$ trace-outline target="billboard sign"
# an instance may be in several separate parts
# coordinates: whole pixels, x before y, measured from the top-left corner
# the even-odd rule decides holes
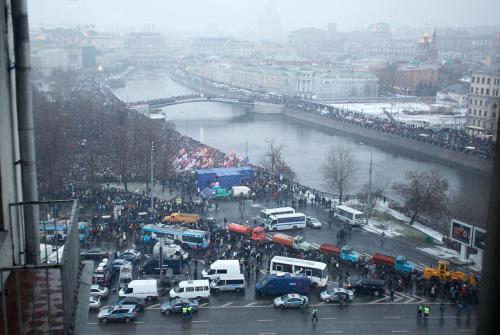
[[[460,243],[467,246],[471,246],[472,244],[472,239],[473,227],[470,225],[464,223],[457,220],[452,219],[451,224],[450,235],[450,239],[451,239]]]
[[[474,230],[472,242],[472,247],[476,249],[483,250],[484,252],[486,245],[486,231],[482,229],[475,227],[474,226]]]

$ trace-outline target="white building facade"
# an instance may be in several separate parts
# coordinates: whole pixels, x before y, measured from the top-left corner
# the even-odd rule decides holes
[[[496,141],[498,120],[500,112],[500,64],[483,65],[472,72],[469,93],[469,104],[466,118],[467,130],[469,134],[482,137],[492,136],[494,141]]]

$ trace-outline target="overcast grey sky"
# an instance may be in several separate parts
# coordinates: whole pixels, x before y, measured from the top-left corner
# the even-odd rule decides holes
[[[30,19],[32,26],[42,23],[59,25],[94,24],[101,30],[110,30],[118,28],[143,29],[145,23],[154,24],[155,30],[162,32],[171,31],[188,33],[192,35],[207,35],[209,30],[215,34],[239,35],[243,33],[257,30],[259,19],[263,17],[270,0],[28,0],[30,12]],[[361,30],[371,23],[383,21],[394,27],[407,24],[413,26],[466,26],[499,24],[500,0],[304,0],[274,0],[274,6],[278,12],[283,32],[302,27],[311,26],[326,28],[328,22],[336,22],[339,30]]]

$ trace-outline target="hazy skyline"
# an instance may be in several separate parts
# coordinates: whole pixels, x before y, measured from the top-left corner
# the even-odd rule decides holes
[[[417,26],[470,26],[499,24],[500,0],[477,0],[473,1],[457,0],[423,0],[417,1],[395,0],[353,0],[348,2],[335,0],[311,0],[307,1],[295,0],[254,0],[250,1],[228,0],[185,0],[180,2],[167,0],[144,0],[140,2],[136,0],[28,0],[31,25],[35,27],[41,24],[50,25],[73,25],[94,24],[99,30],[114,31],[118,29],[143,30],[145,24],[152,24],[157,32],[172,32],[193,35],[230,35],[249,36],[259,31],[259,23],[265,16],[266,8],[272,1],[279,17],[283,34],[298,28],[312,26],[326,29],[328,22],[336,22],[339,30],[364,30],[370,23],[386,22],[393,27],[404,25]]]

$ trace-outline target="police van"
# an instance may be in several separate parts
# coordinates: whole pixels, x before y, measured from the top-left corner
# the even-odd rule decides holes
[[[215,293],[218,293],[226,291],[233,291],[240,292],[244,291],[245,287],[245,279],[243,274],[233,274],[231,275],[221,275],[217,277],[211,282],[210,286],[210,290]]]

